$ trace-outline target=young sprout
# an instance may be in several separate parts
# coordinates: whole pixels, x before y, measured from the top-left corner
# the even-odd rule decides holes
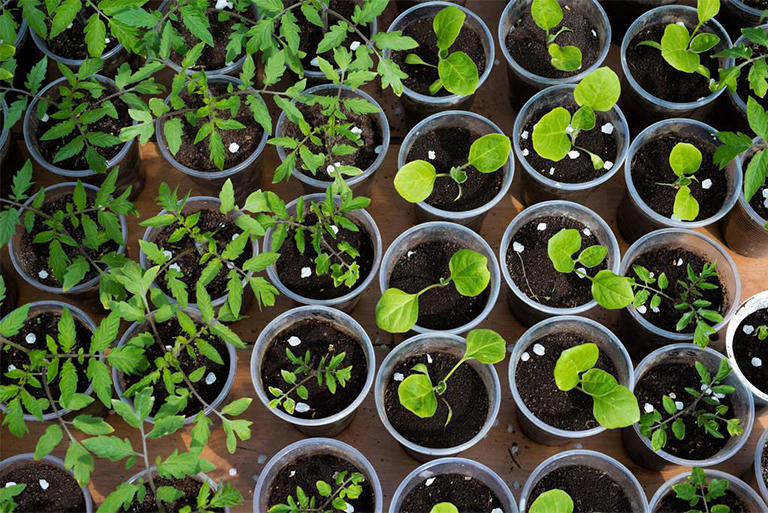
[[[442,502],[434,505],[430,511],[430,513],[460,513],[457,507],[451,503],[447,502]]]
[[[528,510],[529,513],[572,513],[574,509],[574,504],[572,499],[568,493],[560,489],[553,489],[539,495],[535,501],[531,505]]]
[[[768,339],[768,326],[766,325],[761,325],[757,327],[756,331],[756,335],[758,339],[758,340],[763,341],[767,339]]]
[[[715,92],[727,87],[731,92],[736,93],[741,72],[746,66],[750,66],[747,79],[751,92],[763,99],[768,91],[768,53],[761,55],[755,55],[752,48],[747,44],[754,44],[768,49],[768,30],[758,27],[741,28],[741,33],[747,41],[740,43],[713,55],[718,58],[732,58],[736,61],[732,67],[719,69],[719,76],[718,81],[710,85],[710,91]]]
[[[724,504],[715,504],[712,502],[725,496],[729,483],[728,479],[722,479],[714,478],[708,482],[705,472],[700,468],[694,467],[691,472],[686,481],[672,486],[677,498],[688,502],[691,509],[702,503],[703,510],[712,513],[730,513],[730,507]]]
[[[546,32],[546,41],[551,59],[551,63],[553,67],[561,71],[570,72],[577,70],[582,67],[582,54],[580,49],[575,46],[561,46],[554,42],[561,33],[572,31],[566,26],[561,27],[557,32],[550,34],[550,30],[555,28],[563,21],[563,12],[557,0],[534,0],[531,6],[531,14],[537,26]]]
[[[572,256],[581,249],[582,241],[582,237],[578,230],[574,229],[563,229],[549,239],[547,247],[548,255],[555,268],[558,272],[566,274],[574,272],[579,276],[583,278],[588,277],[585,268],[576,269],[576,263],[580,264],[588,268],[593,268],[599,265],[605,260],[608,251],[605,246],[598,245],[594,245],[581,250],[575,261]]]
[[[317,495],[309,495],[300,487],[296,487],[296,497],[289,495],[285,503],[273,505],[267,513],[306,513],[342,511],[343,512],[354,511],[353,505],[349,504],[346,500],[354,500],[359,498],[363,491],[362,485],[365,481],[364,475],[358,472],[350,473],[346,471],[342,471],[335,474],[335,488],[326,482],[321,480],[316,482]]]
[[[683,221],[692,221],[699,215],[699,205],[697,201],[691,194],[689,186],[693,181],[698,181],[694,175],[700,168],[702,161],[702,154],[696,147],[688,143],[677,143],[671,152],[669,158],[669,164],[672,170],[677,177],[676,181],[672,183],[657,183],[657,185],[673,187],[677,190],[673,208],[673,217]]]
[[[449,173],[437,173],[434,165],[424,160],[416,160],[409,162],[398,171],[394,180],[395,189],[403,198],[412,203],[417,203],[425,200],[432,194],[436,178],[451,178],[458,184],[459,192],[454,201],[459,200],[462,194],[461,186],[467,179],[466,169],[471,166],[481,173],[492,173],[501,168],[508,160],[511,149],[511,143],[508,137],[502,134],[487,134],[474,141],[471,146],[467,162],[460,166],[451,168]]]

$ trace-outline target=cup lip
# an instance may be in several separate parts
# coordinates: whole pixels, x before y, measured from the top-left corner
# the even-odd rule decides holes
[[[27,108],[24,116],[23,127],[24,142],[31,156],[34,160],[48,171],[67,178],[76,179],[92,177],[99,174],[91,169],[79,170],[70,170],[59,167],[53,163],[47,161],[38,150],[36,144],[37,138],[32,132],[31,125],[33,116],[37,117],[36,108],[39,98],[44,97],[56,86],[66,81],[66,77],[62,77],[51,82],[40,91],[37,97],[32,100]],[[124,143],[119,152],[111,159],[107,163],[106,168],[109,169],[121,163],[136,142],[135,137]],[[117,88],[116,83],[111,79],[101,75],[97,74],[92,76],[98,81]],[[139,122],[133,119],[130,126],[134,126]],[[34,37],[34,31],[31,31]]]
[[[266,477],[273,468],[277,467],[281,459],[293,452],[306,446],[319,446],[328,445],[343,451],[359,461],[361,468],[373,489],[376,504],[374,513],[380,513],[383,509],[383,495],[380,481],[374,467],[362,453],[352,446],[344,442],[332,438],[314,437],[300,440],[283,448],[269,460],[260,474],[253,495],[253,513],[260,513],[259,502],[261,497],[265,492],[268,484]],[[347,459],[349,463],[358,466],[352,459]]]
[[[369,336],[364,328],[351,316],[337,309],[325,306],[305,305],[288,310],[276,317],[262,330],[253,346],[250,361],[250,368],[251,380],[255,390],[264,407],[281,419],[292,424],[304,427],[317,427],[330,425],[343,419],[354,413],[365,399],[373,385],[376,372],[376,361],[374,348]],[[260,382],[261,367],[257,366],[258,350],[261,346],[270,344],[273,338],[267,339],[267,334],[273,327],[281,325],[285,319],[300,313],[303,317],[285,326],[284,330],[297,322],[314,317],[327,315],[331,321],[338,323],[339,320],[344,320],[352,325],[358,333],[352,333],[359,341],[367,360],[367,374],[365,384],[357,397],[345,408],[339,412],[327,417],[312,419],[303,419],[288,414],[281,409],[269,407],[269,398]]]
[[[87,59],[91,58],[90,54],[84,59],[76,59],[68,58],[58,55],[51,51],[46,42],[35,31],[30,29],[30,32],[33,40],[39,51],[49,58],[61,63],[71,68],[77,68]],[[105,62],[115,57],[122,52],[126,52],[127,51],[123,45],[118,42],[116,46],[102,53],[102,55],[98,58]],[[40,94],[41,97],[45,89]],[[20,29],[19,34],[23,33]]]
[[[14,47],[18,48],[23,39],[27,36],[28,24],[26,18],[22,18],[22,20],[17,31]]]
[[[278,275],[275,264],[268,267],[267,272],[269,279],[279,290],[281,294],[298,303],[307,305],[318,306],[339,307],[361,295],[373,281],[382,260],[382,241],[380,232],[374,218],[364,209],[359,209],[352,212],[357,212],[370,227],[364,227],[369,233],[374,250],[374,258],[371,270],[366,278],[345,294],[336,298],[326,299],[314,299],[302,296],[296,293],[283,284]],[[271,236],[273,228],[269,227],[263,239],[263,252],[271,252]],[[327,193],[313,193],[300,196],[307,202],[325,198]],[[287,204],[286,208],[290,211],[298,202],[299,198],[296,199]],[[333,198],[338,200],[338,195]]]
[[[489,371],[493,385],[493,390],[488,391],[489,399],[492,403],[489,410],[489,415],[476,435],[467,441],[455,446],[443,448],[433,448],[420,445],[407,439],[396,430],[388,420],[383,399],[383,394],[386,387],[386,380],[390,377],[384,375],[382,370],[390,362],[397,359],[405,350],[431,340],[441,340],[446,347],[456,344],[466,345],[466,339],[456,334],[445,332],[430,332],[419,334],[409,338],[396,346],[385,358],[377,372],[374,396],[376,407],[379,417],[389,434],[408,450],[434,458],[452,456],[462,452],[476,445],[483,440],[492,427],[499,413],[501,401],[501,387],[499,378],[494,365],[477,363]]]
[[[733,207],[742,193],[743,176],[740,159],[734,159],[734,176],[735,185],[733,193],[727,196],[720,210],[714,215],[704,219],[689,221],[677,221],[662,215],[651,208],[640,195],[635,186],[632,175],[632,162],[635,155],[644,145],[643,137],[657,130],[662,134],[674,133],[670,131],[661,131],[666,127],[676,124],[682,124],[708,131],[711,136],[715,136],[719,132],[711,126],[697,120],[682,118],[670,118],[655,123],[646,128],[635,137],[630,147],[624,168],[624,176],[628,195],[641,210],[656,223],[669,227],[682,228],[701,228],[715,223],[724,217]]]
[[[499,20],[498,29],[498,41],[502,52],[508,64],[514,69],[516,73],[531,81],[541,84],[545,87],[577,83],[587,75],[599,68],[604,62],[610,50],[612,38],[612,30],[610,22],[606,13],[601,4],[595,0],[590,0],[602,18],[605,29],[605,41],[595,62],[585,70],[577,74],[570,77],[560,78],[545,77],[528,71],[515,61],[506,45],[506,37],[509,32],[503,30],[503,20],[508,17],[515,3],[522,0],[510,0],[506,6]]]
[[[768,291],[764,291],[750,297],[741,304],[737,309],[727,327],[725,345],[726,353],[731,367],[739,379],[751,392],[756,398],[768,404],[768,394],[749,381],[743,373],[736,358],[734,350],[734,340],[741,321],[756,311],[768,308]],[[766,488],[766,497],[768,497],[768,486]]]
[[[390,127],[386,114],[378,102],[361,89],[353,89],[348,86],[342,86],[341,89],[353,95],[358,95],[378,108],[379,112],[375,115],[382,128],[382,150],[374,161],[362,174],[344,179],[348,186],[353,187],[372,176],[383,162],[388,150],[390,142]],[[290,175],[299,180],[302,184],[316,189],[325,190],[334,182],[324,181],[308,176],[301,172],[294,166]],[[312,94],[329,89],[338,89],[339,86],[332,84],[320,84],[304,91],[301,95]],[[275,137],[282,135],[283,129],[287,121],[286,111],[282,111],[278,119],[275,130]],[[276,149],[281,162],[285,161],[286,155],[283,147],[277,146]],[[296,104],[296,100],[291,100],[292,104]]]
[[[677,228],[663,228],[649,233],[641,237],[626,250],[622,259],[619,275],[626,276],[630,266],[635,257],[641,254],[639,250],[647,241],[668,234],[686,235],[696,237],[711,245],[723,257],[722,259],[732,271],[735,279],[734,297],[722,321],[714,326],[715,331],[719,331],[728,323],[738,307],[741,295],[741,282],[738,268],[727,250],[717,241],[701,233],[689,229]],[[665,330],[651,323],[637,312],[635,308],[630,305],[626,309],[635,321],[647,330],[677,342],[692,342],[693,334],[678,333]],[[632,261],[628,258],[632,256]]]
[[[504,176],[500,190],[497,195],[483,205],[470,210],[458,211],[448,211],[430,205],[425,201],[417,202],[417,206],[432,215],[444,218],[461,219],[469,219],[486,213],[500,202],[507,194],[514,178],[515,166],[514,154],[510,152],[507,163],[495,172],[504,172]],[[426,118],[417,124],[409,131],[400,147],[398,155],[398,170],[407,163],[406,142],[415,137],[417,132],[429,122],[447,116],[462,116],[475,119],[487,125],[495,133],[505,135],[502,129],[485,117],[470,111],[450,110],[434,114]]]
[[[635,92],[645,100],[662,108],[683,113],[711,103],[723,93],[724,89],[711,93],[703,99],[691,102],[675,102],[664,100],[653,95],[644,89],[634,78],[629,68],[627,60],[627,52],[630,41],[630,35],[634,36],[634,30],[645,19],[657,13],[675,10],[697,13],[696,8],[684,5],[671,4],[657,7],[646,12],[636,19],[627,30],[622,41],[620,52],[621,67],[623,74]],[[711,24],[713,28],[720,32],[719,36],[727,48],[732,47],[732,42],[727,32],[720,22],[713,18],[704,25]]]
[[[486,62],[486,67],[482,74],[479,75],[479,81],[476,89],[472,94],[467,96],[454,94],[439,97],[421,94],[414,91],[403,85],[403,91],[406,96],[417,102],[429,105],[447,105],[455,103],[461,99],[473,96],[480,89],[494,67],[495,55],[495,46],[493,36],[485,22],[475,13],[463,6],[452,2],[444,1],[429,1],[416,4],[401,13],[390,25],[387,32],[392,32],[394,27],[413,12],[435,6],[449,7],[450,6],[456,7],[463,11],[465,15],[473,18],[479,25],[482,30],[478,35],[482,40],[483,36],[489,43],[489,52]],[[392,50],[384,50],[384,58],[390,58]]]
[[[744,432],[730,449],[722,450],[720,454],[701,460],[694,460],[682,458],[673,455],[663,450],[653,451],[649,439],[641,434],[639,428],[639,423],[635,423],[631,427],[635,435],[641,442],[647,451],[651,451],[657,456],[675,465],[689,467],[709,467],[717,465],[726,461],[735,455],[747,442],[754,424],[754,402],[752,392],[737,378],[738,385],[744,388],[747,406],[747,420],[744,426]],[[689,342],[687,343],[674,343],[663,346],[648,354],[635,368],[635,383],[639,382],[640,375],[654,358],[665,353],[680,350],[706,353],[713,357],[721,359],[726,356],[709,347],[703,348]],[[634,394],[634,386],[632,390]]]
[[[315,80],[327,80],[325,73],[321,71],[317,70],[311,70],[304,69],[303,72],[304,76],[310,79]],[[370,28],[370,39],[372,40],[374,36],[378,33],[378,16],[373,19],[373,21],[368,25]],[[326,84],[318,84],[321,85],[328,85]],[[336,71],[340,71],[337,68]]]
[[[742,488],[743,495],[747,495],[759,504],[764,505],[765,503],[757,492],[749,485],[739,478],[729,473],[711,468],[702,468],[708,478],[727,479],[730,483],[734,483],[738,485]],[[686,471],[677,474],[666,480],[657,490],[649,502],[649,511],[653,512],[655,507],[660,503],[663,498],[670,490],[672,486],[682,481],[693,473],[690,471]],[[729,490],[734,490],[729,485]],[[758,478],[758,482],[763,481]]]
[[[754,209],[749,202],[747,202],[744,193],[743,185],[739,192],[738,197],[739,203],[751,219],[756,223],[760,225],[765,225],[768,220],[761,217]],[[742,177],[742,184],[743,184],[744,164],[751,150],[758,145],[764,145],[763,149],[768,148],[768,145],[758,136],[753,139],[752,144],[749,149],[736,157],[738,162]],[[768,29],[768,24],[766,24],[764,28]]]
[[[761,476],[762,472],[762,457],[765,450],[765,446],[768,442],[768,428],[766,428],[759,438],[756,448],[753,468],[756,476]],[[768,502],[768,486],[765,481],[765,480],[758,477],[757,480],[759,490],[764,502]]]
[[[731,4],[737,9],[751,15],[758,17],[762,16],[763,11],[759,9],[751,7],[745,4],[740,0],[724,0],[725,5]]]
[[[616,128],[625,134],[624,143],[619,150],[613,167],[601,176],[586,182],[571,183],[554,180],[544,176],[533,168],[523,155],[520,143],[520,135],[524,127],[528,113],[535,107],[536,103],[544,97],[559,92],[574,91],[577,84],[558,84],[539,91],[527,101],[516,117],[513,128],[513,146],[515,155],[522,165],[527,175],[544,186],[568,192],[575,192],[596,188],[611,179],[628,159],[630,132],[627,120],[623,112],[616,103],[611,110],[615,112],[620,121],[620,126]]]
[[[520,395],[515,379],[516,369],[520,354],[538,339],[538,331],[550,325],[571,322],[580,323],[605,334],[612,343],[618,347],[628,371],[627,388],[632,390],[635,384],[634,369],[631,359],[624,345],[614,333],[601,324],[591,319],[574,315],[563,315],[543,320],[528,329],[516,342],[510,357],[508,369],[508,380],[511,392],[519,413],[523,413],[527,419],[539,428],[559,437],[571,440],[582,439],[594,436],[607,430],[601,426],[585,430],[566,430],[549,425],[537,417],[527,406]]]
[[[594,298],[582,305],[570,308],[560,308],[544,305],[530,298],[516,285],[509,272],[507,265],[507,251],[513,236],[519,228],[524,213],[534,213],[551,206],[562,206],[584,214],[593,218],[597,223],[608,235],[608,240],[603,242],[609,247],[609,254],[614,255],[614,262],[610,270],[615,273],[619,272],[621,261],[621,254],[617,239],[609,225],[594,211],[580,204],[564,200],[549,200],[532,205],[524,209],[515,216],[505,230],[499,248],[499,260],[502,274],[508,286],[515,296],[529,307],[550,315],[558,316],[565,315],[575,315],[582,314],[597,306],[597,302]]]
[[[420,326],[416,324],[410,329],[419,334],[437,333],[457,335],[461,333],[465,333],[473,329],[486,319],[497,302],[501,285],[499,266],[495,252],[483,237],[471,229],[453,222],[445,221],[433,221],[415,225],[402,233],[391,243],[383,257],[379,272],[379,287],[382,294],[388,289],[389,276],[385,274],[384,262],[389,260],[396,247],[401,244],[411,233],[422,230],[440,227],[462,232],[476,240],[487,254],[488,263],[491,279],[489,284],[490,292],[486,306],[474,319],[463,325],[449,330],[436,330]]]
[[[15,253],[12,236],[8,244],[8,251],[13,266],[17,273],[28,283],[38,289],[48,293],[65,296],[80,293],[97,285],[100,281],[100,275],[97,275],[89,280],[73,287],[65,293],[63,287],[57,288],[42,284],[27,273]],[[120,220],[121,228],[124,244],[120,246],[117,251],[118,254],[124,254],[126,249],[127,241],[127,224],[124,216],[119,214],[118,219]],[[74,189],[76,182],[64,182],[58,183],[45,187],[46,194],[59,189],[70,188]],[[83,183],[84,188],[88,191],[97,192],[98,188],[93,185],[87,183]],[[34,195],[24,202],[25,207],[31,204],[34,199]]]

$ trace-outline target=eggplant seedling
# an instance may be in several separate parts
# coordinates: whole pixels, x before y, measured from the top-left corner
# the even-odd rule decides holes
[[[540,494],[527,511],[530,513],[573,513],[574,509],[574,504],[572,499],[568,493],[560,489],[553,489]]]
[[[582,52],[577,46],[561,46],[554,42],[560,34],[571,31],[571,29],[563,25],[557,32],[550,33],[550,30],[554,29],[563,21],[563,12],[557,0],[534,0],[531,6],[531,14],[536,25],[545,31],[545,36],[549,54],[550,54],[552,66],[561,71],[570,72],[578,70],[582,65]]]
[[[694,175],[700,168],[702,161],[702,154],[696,147],[688,143],[677,143],[671,152],[669,158],[669,164],[677,179],[671,183],[657,183],[657,185],[673,187],[677,190],[673,208],[673,217],[683,221],[693,221],[699,215],[699,205],[697,201],[692,195],[689,185],[694,181],[698,181]]]

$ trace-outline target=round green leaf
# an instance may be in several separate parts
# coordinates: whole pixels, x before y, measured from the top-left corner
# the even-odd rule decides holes
[[[398,387],[398,397],[401,405],[422,419],[431,417],[435,414],[437,407],[437,399],[434,392],[433,386],[429,377],[423,374],[419,373],[410,375],[403,380]]]
[[[574,90],[574,98],[579,105],[591,107],[595,111],[607,111],[613,108],[618,101],[621,91],[620,81],[615,72],[608,67],[601,67],[583,78]]]
[[[543,30],[548,31],[560,24],[563,18],[563,12],[557,0],[534,0],[531,6],[531,14],[536,24]]]
[[[549,239],[547,248],[549,257],[557,271],[563,273],[569,273],[573,271],[575,267],[575,263],[571,256],[581,249],[582,239],[580,233],[575,229],[563,229]]]
[[[571,125],[574,130],[590,130],[594,128],[596,124],[596,120],[594,110],[590,107],[585,105],[579,108],[574,114],[572,120]]]
[[[462,295],[468,297],[474,297],[480,294],[488,285],[490,281],[490,272],[488,268],[488,259],[483,255],[474,251],[466,249],[463,249],[456,252],[451,258],[449,262],[450,275],[458,292]]]
[[[394,185],[396,190],[403,198],[412,203],[417,203],[423,201],[430,196],[433,191],[436,175],[436,171],[433,165],[423,160],[414,160],[404,165],[397,173],[394,179]]]
[[[395,288],[391,288],[384,291],[375,308],[375,317],[377,325],[382,329],[390,333],[404,333],[411,329],[416,323],[418,319],[418,296],[403,291]]]
[[[599,350],[597,345],[593,343],[587,343],[572,347],[562,352],[556,363],[554,374],[557,387],[561,390],[568,391],[576,387],[579,382],[579,373],[584,372],[594,367],[599,356]]]
[[[708,33],[700,33],[694,37],[690,44],[690,50],[698,54],[706,52],[710,50],[720,42],[720,38],[714,34]]]
[[[581,67],[582,59],[582,54],[580,49],[575,46],[560,46],[555,43],[551,43],[548,48],[549,53],[551,57],[551,63],[556,69],[568,72],[577,70]]]
[[[477,66],[467,54],[461,51],[457,51],[448,56],[448,58],[440,60],[438,64],[438,72],[444,88],[455,95],[467,96],[473,94],[477,88],[479,83],[479,78]]]
[[[699,205],[696,199],[691,194],[690,188],[686,186],[682,186],[676,193],[673,209],[673,216],[683,221],[693,221],[699,215]]]
[[[495,171],[502,167],[508,161],[511,148],[511,141],[505,134],[488,134],[479,138],[471,145],[470,149],[468,163],[482,173],[490,173]]]
[[[720,0],[698,0],[697,5],[697,10],[698,16],[700,23],[704,23],[715,17],[719,13],[720,7]]]
[[[596,245],[584,249],[580,254],[577,261],[589,268],[593,268],[603,262],[607,254],[607,247]]]
[[[681,177],[687,175],[695,173],[700,168],[702,161],[702,154],[695,146],[689,143],[677,143],[671,152],[669,158],[669,163],[673,171],[676,175]]]
[[[479,361],[484,364],[494,364],[504,360],[506,353],[506,342],[499,334],[492,330],[488,329],[476,329],[469,332],[466,339],[466,347],[464,360],[474,359]]]
[[[611,270],[601,270],[592,280],[592,294],[597,303],[607,309],[620,309],[625,307],[632,303],[634,299],[634,293],[628,278],[616,275]]]
[[[640,412],[637,400],[633,393],[627,388],[621,385],[617,385],[605,395],[597,397],[593,397],[594,401],[593,406],[593,414],[600,425],[608,429],[615,429],[627,427],[632,425],[639,421],[640,417]]]
[[[558,489],[553,489],[540,494],[528,509],[528,513],[572,513],[574,509],[574,504],[571,498],[565,491]]]
[[[618,384],[618,383],[614,376],[600,369],[592,368],[585,373],[582,377],[582,385],[584,392],[594,397],[597,397],[605,395],[612,391]]]
[[[686,27],[673,23],[666,26],[664,34],[661,41],[662,55],[666,62],[676,69],[688,73],[695,73],[700,64],[700,59],[699,55],[688,50],[688,46],[690,39],[690,35]]]
[[[442,502],[444,503],[439,503],[434,506],[430,511],[430,513],[459,513],[458,508],[452,504],[447,502]]]
[[[449,6],[438,12],[433,21],[433,29],[437,37],[437,47],[442,50],[446,50],[454,43],[460,32],[465,20],[465,15],[463,11],[457,7],[453,6]]]
[[[557,107],[542,117],[535,126],[532,136],[533,145],[536,152],[543,158],[555,161],[559,161],[563,159],[571,149],[571,142],[565,130],[571,122],[571,115],[565,108]]]

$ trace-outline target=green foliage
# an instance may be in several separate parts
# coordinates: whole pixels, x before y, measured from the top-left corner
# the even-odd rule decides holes
[[[760,27],[741,28],[741,33],[745,40],[716,54],[717,58],[734,58],[734,65],[727,68],[720,68],[717,82],[710,85],[710,91],[715,92],[728,87],[731,92],[736,93],[741,77],[742,71],[748,68],[747,81],[751,93],[760,98],[764,98],[768,90],[768,65],[765,60],[768,55],[756,55],[753,50],[752,45],[768,48],[768,30]]]
[[[308,494],[300,487],[296,487],[296,496],[290,495],[286,498],[286,502],[272,506],[267,513],[301,513],[320,512],[331,513],[335,511],[348,511],[350,507],[355,505],[347,502],[358,499],[363,491],[363,486],[366,480],[364,475],[357,472],[340,471],[335,473],[333,486],[323,481],[316,481],[316,493]]]
[[[558,489],[553,489],[540,494],[528,509],[529,513],[572,513],[574,509],[574,503],[570,496],[565,491]]]
[[[708,482],[705,471],[695,466],[685,481],[672,486],[677,498],[688,502],[690,507],[694,508],[700,504],[703,505],[703,510],[714,513],[729,513],[730,507],[724,504],[714,504],[715,501],[725,496],[729,483],[727,479],[714,478]]]
[[[554,42],[561,33],[572,31],[569,27],[563,26],[555,33],[549,32],[560,25],[563,19],[563,12],[557,0],[533,0],[531,7],[531,14],[535,23],[544,31],[552,66],[558,70],[568,72],[577,71],[582,65],[582,54],[580,48],[573,46],[561,46]]]
[[[457,507],[451,503],[445,502],[434,505],[430,511],[430,513],[460,513]]]
[[[691,195],[690,184],[697,179],[693,176],[699,169],[702,162],[702,154],[696,147],[688,143],[677,143],[669,155],[669,165],[677,178],[674,182],[659,184],[677,189],[673,209],[673,218],[685,221],[694,221],[699,213],[699,205],[696,199]]]
[[[547,248],[550,260],[557,271],[563,273],[567,274],[575,271],[580,276],[587,275],[584,269],[575,270],[577,262],[588,268],[593,268],[599,265],[604,261],[608,251],[606,247],[600,245],[596,245],[586,248],[579,253],[578,257],[574,260],[573,255],[581,249],[582,241],[582,237],[578,230],[574,229],[563,229],[549,239]]]

